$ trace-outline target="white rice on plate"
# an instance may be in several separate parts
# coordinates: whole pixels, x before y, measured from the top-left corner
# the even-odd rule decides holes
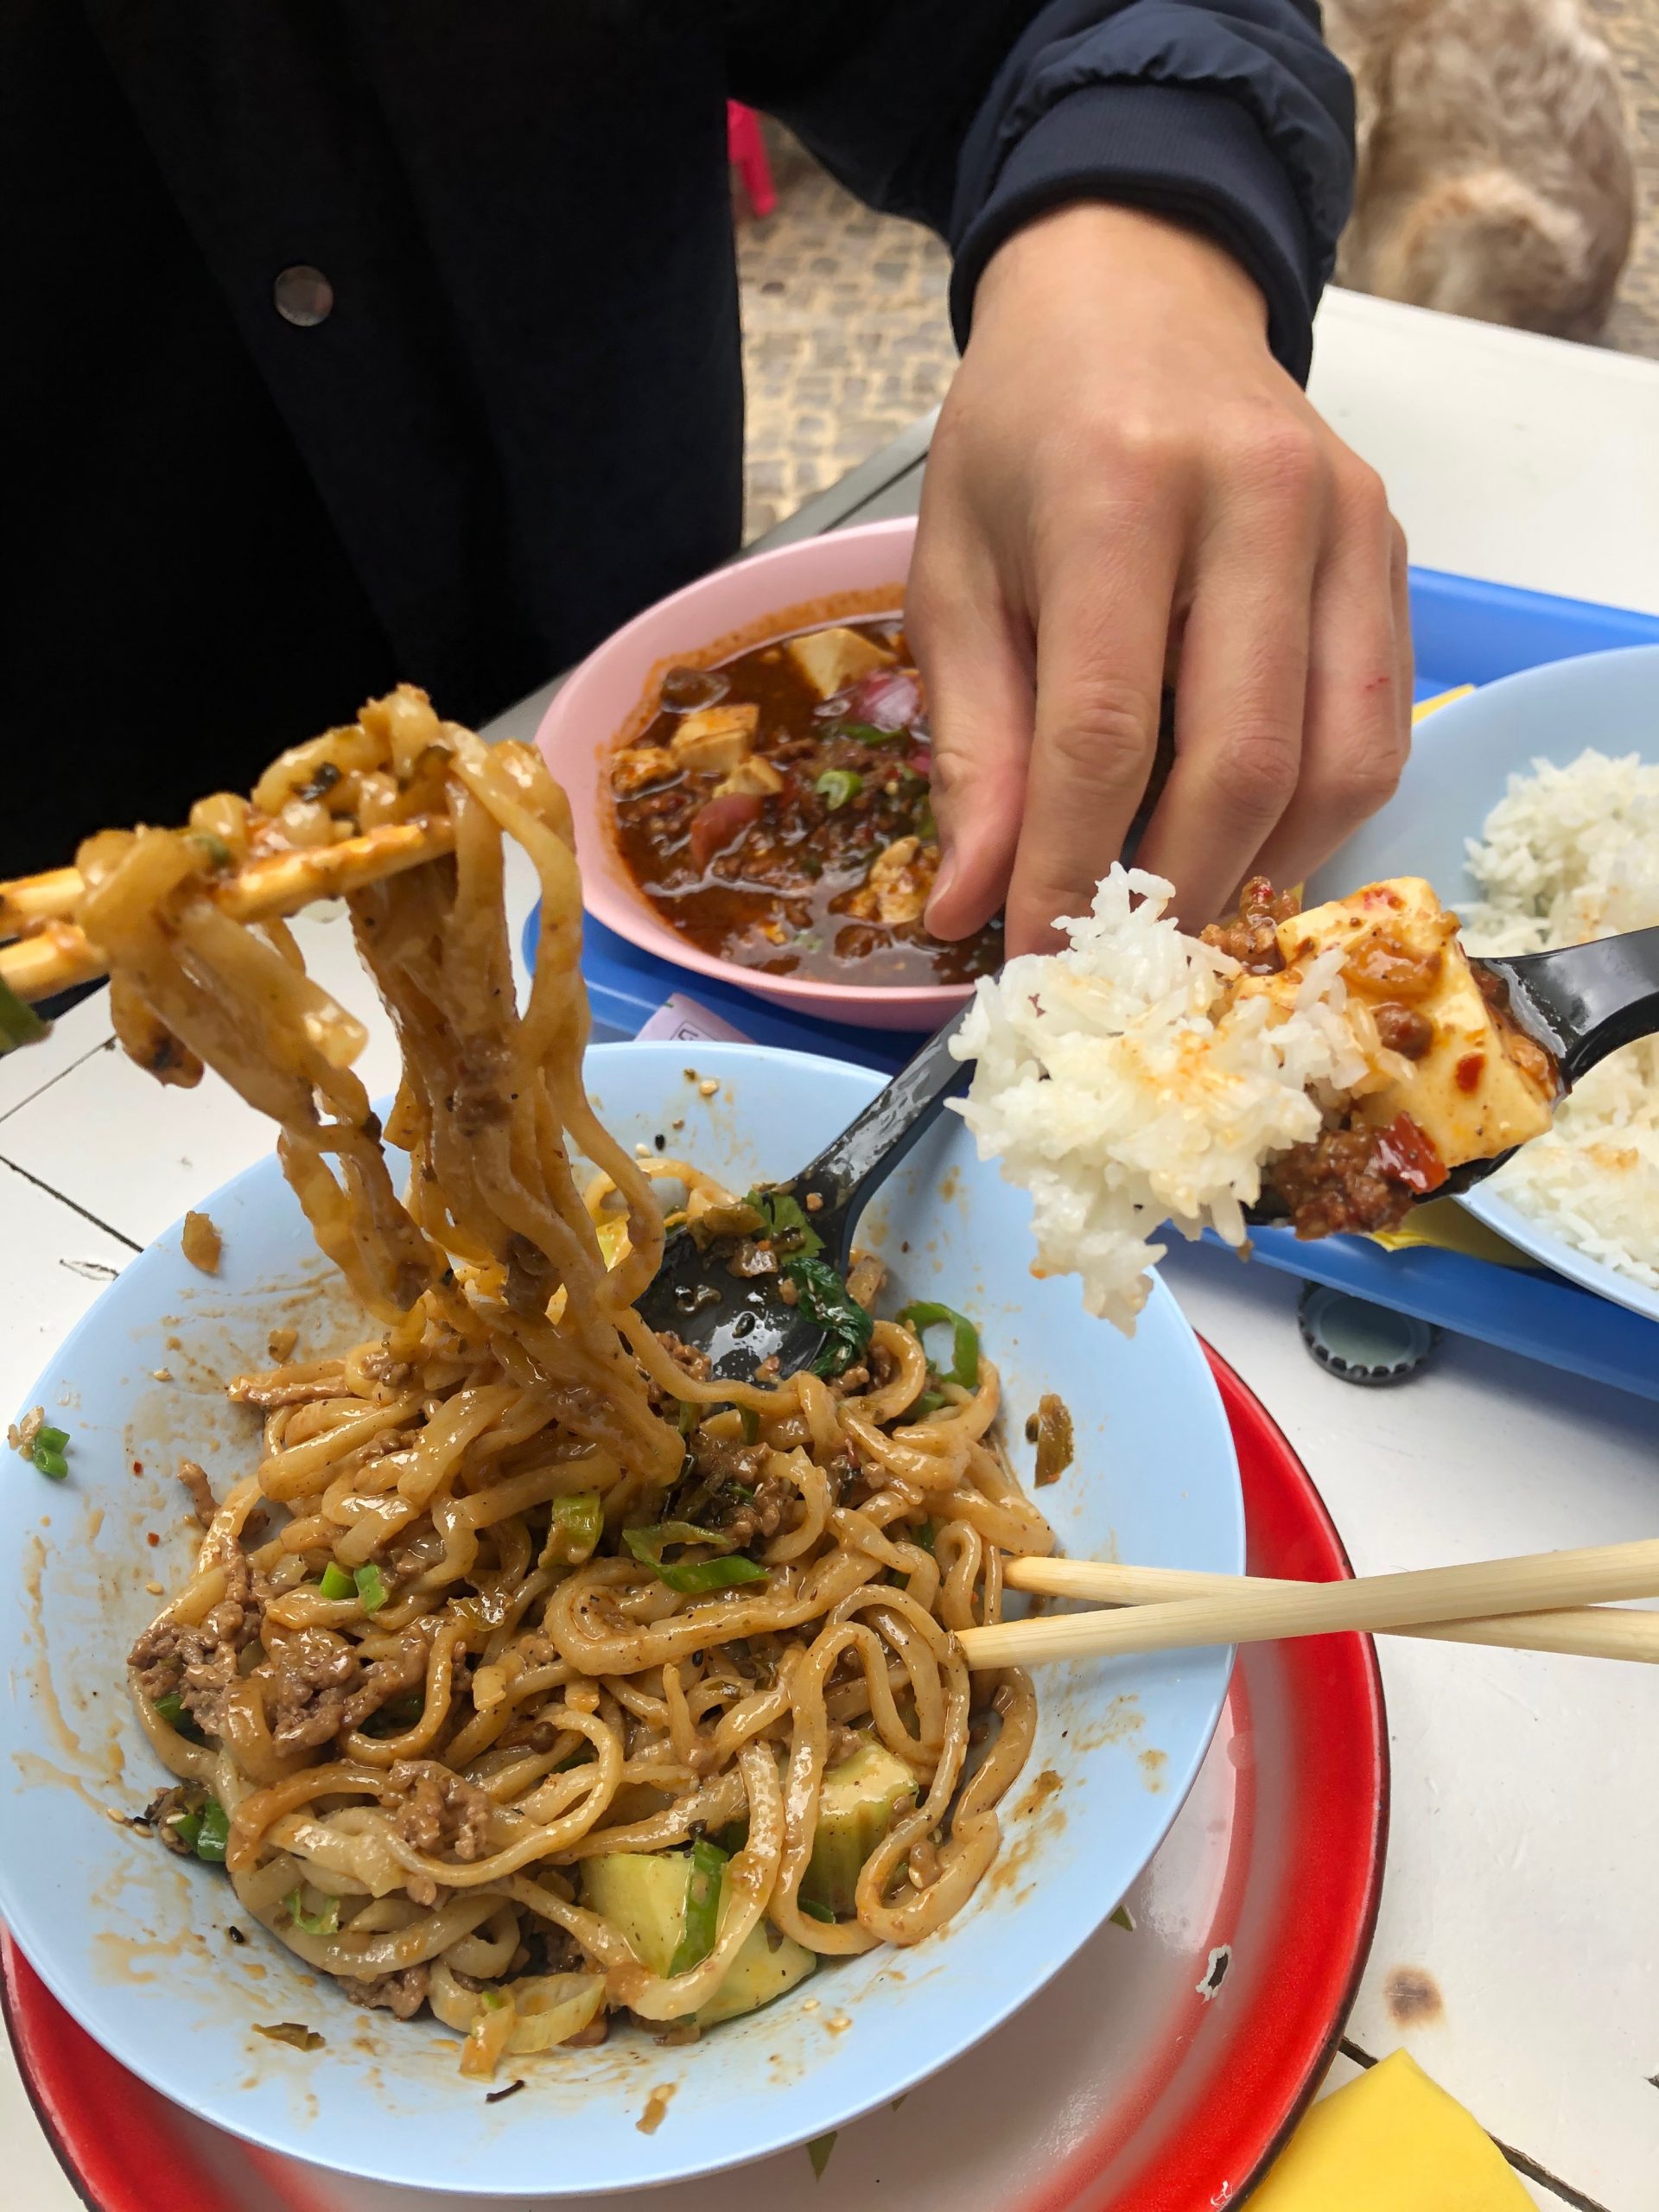
[[[1150,1289],[1147,1271],[1168,1249],[1151,1240],[1166,1221],[1191,1240],[1210,1226],[1236,1247],[1247,1236],[1243,1209],[1259,1198],[1264,1160],[1319,1134],[1322,1113],[1314,1091],[1348,1091],[1367,1082],[1372,1064],[1351,1028],[1339,950],[1312,962],[1288,1015],[1262,995],[1231,1000],[1238,963],[1163,917],[1173,887],[1157,877],[1116,867],[1098,887],[1090,916],[1061,921],[1071,945],[1063,954],[1017,957],[995,978],[982,979],[954,1052],[976,1063],[970,1094],[958,1105],[984,1159],[998,1157],[1004,1179],[1031,1192],[1040,1274],[1077,1273],[1088,1309],[1128,1332]]]
[[[1659,766],[1632,754],[1614,760],[1590,747],[1564,768],[1536,760],[1529,773],[1516,775],[1468,850],[1469,867],[1485,896],[1464,908],[1464,941],[1471,953],[1525,953],[1659,925]],[[1622,1049],[1583,1077],[1556,1116],[1552,1131],[1526,1145],[1492,1179],[1490,1188],[1573,1246],[1651,1289],[1659,1289],[1659,1040],[1649,1039]]]

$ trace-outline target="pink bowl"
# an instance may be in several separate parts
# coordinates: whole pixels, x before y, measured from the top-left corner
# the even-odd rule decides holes
[[[612,753],[650,718],[661,675],[669,665],[707,665],[770,637],[838,616],[892,613],[900,607],[914,543],[915,519],[907,517],[842,531],[784,546],[718,569],[647,609],[600,645],[562,687],[541,723],[537,741],[550,768],[569,795],[587,911],[629,942],[685,969],[733,983],[799,1014],[869,1028],[923,1030],[941,1026],[969,995],[971,984],[880,988],[766,973],[709,956],[669,927],[635,886],[616,847],[607,766]]]

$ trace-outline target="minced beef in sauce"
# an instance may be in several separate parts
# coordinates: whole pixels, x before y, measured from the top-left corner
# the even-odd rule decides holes
[[[619,848],[634,880],[670,926],[708,953],[749,968],[879,986],[959,982],[995,971],[1003,956],[1000,918],[955,944],[931,938],[921,919],[940,858],[931,798],[931,751],[924,700],[899,622],[887,617],[842,624],[892,654],[893,662],[822,702],[778,639],[747,650],[716,669],[671,669],[661,682],[659,713],[612,760],[613,792]],[[760,710],[745,767],[760,763],[755,780],[777,789],[724,791],[728,772],[673,766],[667,753],[687,713],[748,705]]]

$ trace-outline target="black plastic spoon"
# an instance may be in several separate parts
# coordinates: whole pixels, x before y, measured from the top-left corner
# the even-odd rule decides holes
[[[1567,1088],[1609,1052],[1659,1030],[1659,927],[1535,955],[1485,957],[1474,963],[1505,982],[1510,1017],[1554,1058]],[[779,1294],[778,1275],[740,1279],[729,1270],[729,1246],[717,1240],[705,1249],[682,1229],[670,1236],[658,1274],[639,1304],[647,1324],[706,1356],[717,1379],[750,1381],[762,1363],[775,1357],[783,1376],[819,1360],[830,1334],[803,1304],[789,1305]],[[859,1217],[869,1197],[925,1132],[950,1095],[966,1087],[970,1070],[949,1052],[966,1008],[930,1041],[823,1152],[784,1185],[801,1202],[836,1271],[844,1272]],[[1512,1155],[1508,1152],[1459,1167],[1430,1195],[1437,1198],[1467,1191]]]

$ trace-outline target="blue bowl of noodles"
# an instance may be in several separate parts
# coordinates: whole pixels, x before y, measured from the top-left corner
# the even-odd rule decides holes
[[[5,1656],[16,1694],[0,1719],[0,1911],[53,1993],[117,2059],[178,2104],[234,2133],[315,2164],[395,2183],[520,2198],[585,2195],[685,2179],[823,2135],[950,2063],[1039,1992],[1107,1917],[1160,1844],[1198,1768],[1219,1714],[1232,1655],[1208,1649],[1052,1668],[1038,1675],[1036,1739],[1024,1770],[1003,1802],[999,1855],[965,1905],[918,1943],[833,1960],[775,2002],[678,2044],[626,2026],[595,2048],[562,2047],[503,2068],[526,2089],[497,2103],[457,2069],[458,2041],[437,2024],[357,2009],[248,1919],[217,1869],[168,1854],[131,1823],[165,1779],[126,1694],[127,1649],[188,1571],[193,1547],[174,1470],[183,1456],[210,1469],[218,1491],[251,1463],[257,1428],[224,1396],[225,1378],[267,1363],[272,1329],[296,1328],[308,1352],[346,1346],[364,1334],[272,1160],[242,1174],[207,1203],[225,1243],[218,1276],[197,1274],[169,1231],[111,1284],[29,1396],[69,1433],[67,1482],[52,1486],[18,1460],[0,1491],[0,1570],[22,1593]],[[1016,1476],[1033,1476],[1024,1424],[1044,1393],[1058,1393],[1072,1417],[1076,1459],[1037,1498],[1065,1553],[1238,1573],[1245,1544],[1237,1468],[1225,1418],[1195,1337],[1160,1284],[1130,1341],[1084,1313],[1075,1283],[1031,1277],[1026,1200],[979,1162],[957,1118],[948,1115],[906,1161],[867,1215],[861,1238],[890,1270],[883,1309],[931,1300],[971,1314],[1001,1377],[1003,1437]],[[868,1071],[747,1046],[629,1044],[594,1048],[587,1075],[599,1114],[625,1145],[683,1154],[734,1189],[791,1172],[849,1121],[878,1085]]]

